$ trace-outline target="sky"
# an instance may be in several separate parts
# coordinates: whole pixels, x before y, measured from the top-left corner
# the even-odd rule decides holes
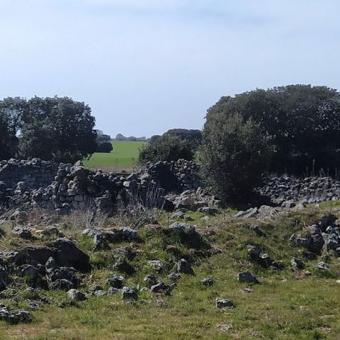
[[[171,128],[203,128],[206,111],[222,96],[232,95],[249,90],[298,83],[329,86],[340,89],[340,0],[60,0],[0,0],[0,98],[11,96],[31,97],[36,96],[68,96],[91,105],[97,128],[113,136],[120,132],[125,135],[148,136],[162,133]]]

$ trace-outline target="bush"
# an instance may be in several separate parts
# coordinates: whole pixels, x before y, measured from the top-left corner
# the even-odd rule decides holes
[[[97,144],[97,147],[96,152],[101,153],[110,153],[113,149],[112,143],[108,142],[105,142]]]
[[[186,129],[170,129],[163,135],[166,136],[171,136],[179,138],[182,141],[190,145],[193,151],[195,152],[202,143],[202,133],[200,130]]]
[[[96,130],[96,144],[97,144],[96,148],[96,152],[101,153],[110,153],[113,149],[110,136],[105,134],[100,130]]]
[[[322,168],[334,170],[339,166],[340,160],[340,95],[336,90],[321,86],[299,85],[292,85],[266,90],[257,90],[240,94],[233,97],[222,97],[208,112],[207,117],[209,121],[214,115],[223,115],[226,119],[238,112],[245,120],[251,119],[262,127],[264,131],[270,135],[275,146],[275,152],[271,160],[270,170],[280,173],[286,172],[298,174],[304,174],[308,168],[316,171]]]
[[[203,134],[203,145],[201,148],[200,156],[202,165],[203,176],[211,186],[216,195],[225,203],[239,203],[248,201],[249,197],[252,194],[253,188],[261,183],[262,175],[267,167],[272,148],[267,137],[262,128],[251,120],[245,120],[240,114],[228,115],[226,118],[222,113],[209,116],[204,127]]]
[[[162,161],[175,161],[179,159],[192,160],[194,156],[194,153],[189,143],[183,141],[177,137],[167,135],[163,135],[162,137],[156,139],[151,143],[147,144],[141,151],[139,157],[139,161],[142,163]]]

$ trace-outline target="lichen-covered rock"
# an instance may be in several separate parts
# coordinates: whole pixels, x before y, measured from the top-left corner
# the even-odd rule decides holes
[[[77,247],[74,242],[68,239],[64,238],[60,238],[50,244],[50,246],[53,250],[53,257],[56,262],[58,266],[72,267],[82,272],[88,272],[91,268],[89,260],[89,256]]]
[[[216,298],[215,303],[216,303],[216,307],[220,309],[226,308],[231,309],[235,308],[235,306],[232,300],[226,299]]]
[[[162,282],[156,284],[152,286],[151,285],[150,291],[153,293],[155,293],[169,295],[171,291],[171,287],[167,285]]]
[[[182,258],[177,262],[175,266],[175,270],[179,273],[181,273],[193,275],[194,273],[194,272],[190,263],[186,260]]]
[[[124,277],[122,276],[114,275],[107,280],[108,284],[110,287],[119,289],[123,288],[124,282]]]
[[[239,281],[243,283],[253,283],[251,284],[259,283],[256,276],[253,274],[249,272],[240,272],[238,276]]]
[[[204,286],[209,287],[213,286],[214,284],[214,279],[211,277],[207,277],[203,279],[202,278],[201,282]]]
[[[12,311],[11,311],[4,306],[0,306],[0,320],[6,321],[8,323],[13,324],[24,323],[28,323],[32,321],[32,317],[30,313],[30,312],[24,310]]]
[[[122,292],[122,298],[125,300],[136,300],[138,299],[138,295],[136,290],[128,287],[123,287]]]
[[[74,302],[82,301],[86,300],[86,295],[78,290],[76,289],[70,289],[67,293],[69,299]]]

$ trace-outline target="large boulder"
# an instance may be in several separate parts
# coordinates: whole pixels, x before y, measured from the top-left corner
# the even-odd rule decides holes
[[[72,267],[82,272],[88,272],[91,268],[89,261],[89,256],[77,247],[74,242],[68,239],[64,238],[60,238],[55,241],[50,244],[50,245],[53,250],[53,257],[56,262],[58,266],[68,267]],[[50,256],[43,262],[45,263]]]
[[[48,259],[54,255],[54,250],[48,247],[44,246],[28,246],[18,250],[17,251],[12,259],[15,265],[22,265],[26,264],[35,265],[39,264],[44,265]]]

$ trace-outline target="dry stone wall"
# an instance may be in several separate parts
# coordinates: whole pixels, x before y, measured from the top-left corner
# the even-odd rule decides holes
[[[20,185],[25,185],[27,189],[35,189],[40,187],[49,185],[53,181],[58,169],[58,164],[53,162],[49,162],[38,159],[33,159],[28,161],[22,160],[11,159],[7,161],[0,161],[0,181],[4,183],[8,188],[15,189],[19,183],[23,183]]]
[[[91,171],[78,164],[74,165],[68,164],[57,164],[35,159],[29,161],[17,160],[1,161],[0,166],[0,204],[3,210],[16,207],[39,207],[47,209],[52,209],[62,212],[67,212],[74,209],[91,209],[111,214],[118,205],[141,204],[152,207],[161,207],[171,210],[174,205],[164,196],[170,192],[180,193],[186,190],[196,190],[200,184],[199,179],[196,173],[198,167],[192,162],[182,161],[174,162],[161,162],[150,164],[133,174],[124,176],[113,173],[107,173],[99,171]]]
[[[118,207],[123,207],[140,205],[163,208],[169,210],[183,207],[189,209],[216,208],[219,202],[205,190],[200,189],[202,184],[198,175],[199,169],[196,163],[182,160],[175,162],[160,162],[149,164],[132,174],[123,176],[115,173],[107,173],[99,171],[91,171],[78,164],[60,164],[34,159],[28,161],[12,159],[8,161],[0,161],[0,207],[1,211],[19,207],[29,209],[36,207],[55,210],[59,212],[67,212],[77,209],[90,209],[107,214],[113,214]],[[264,186],[258,189],[259,193],[269,198],[273,205],[292,205],[297,202],[312,203],[340,199],[340,181],[329,177],[314,177],[300,178],[285,176],[268,177]]]

